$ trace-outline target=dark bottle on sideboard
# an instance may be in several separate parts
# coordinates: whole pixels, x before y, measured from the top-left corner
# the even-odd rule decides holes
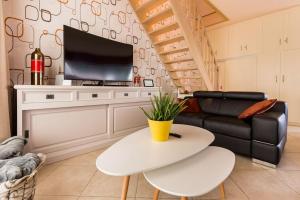
[[[36,48],[34,52],[31,55],[31,85],[43,85],[44,71],[45,69],[44,56],[41,51],[40,48]]]

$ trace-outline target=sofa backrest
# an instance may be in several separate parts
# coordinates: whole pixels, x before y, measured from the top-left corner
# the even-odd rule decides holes
[[[213,114],[219,114],[219,111],[221,103],[223,99],[223,94],[222,92],[214,91],[198,91],[193,93],[193,96],[198,98],[200,107],[203,112]]]
[[[193,93],[193,95],[199,99],[199,104],[202,110],[206,113],[221,115],[231,116],[236,117],[247,108],[252,105],[259,101],[265,100],[267,96],[263,93],[255,92],[236,92],[202,91],[198,91]]]

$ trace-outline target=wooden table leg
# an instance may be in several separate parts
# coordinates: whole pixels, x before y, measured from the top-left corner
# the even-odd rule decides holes
[[[222,200],[226,199],[225,198],[225,190],[224,183],[222,183],[219,187],[220,195]]]
[[[181,200],[188,200],[188,198],[186,197],[181,197]]]
[[[129,184],[130,178],[130,176],[126,176],[123,178],[123,182],[122,191],[121,200],[126,200],[128,191]]]
[[[158,200],[160,191],[159,189],[155,189],[154,195],[153,196],[153,200]]]

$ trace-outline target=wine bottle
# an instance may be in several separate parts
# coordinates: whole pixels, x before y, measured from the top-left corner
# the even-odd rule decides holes
[[[31,55],[31,85],[42,85],[45,83],[43,83],[45,67],[44,62],[44,56],[39,48],[36,48],[34,52]]]

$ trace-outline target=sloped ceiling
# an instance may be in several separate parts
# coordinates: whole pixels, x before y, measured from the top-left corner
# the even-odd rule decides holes
[[[232,22],[240,21],[256,17],[273,12],[291,7],[293,6],[300,5],[300,0],[208,0],[217,8]]]

